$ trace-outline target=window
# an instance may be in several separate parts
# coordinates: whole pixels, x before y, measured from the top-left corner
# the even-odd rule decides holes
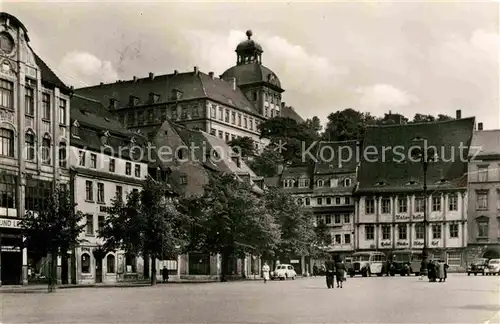
[[[345,224],[349,224],[350,222],[350,214],[344,214],[344,222]]]
[[[347,187],[351,186],[352,182],[353,181],[349,178],[345,178],[347,179],[344,179],[344,186]]]
[[[323,223],[323,216],[321,215],[317,215],[316,218],[316,224],[318,224],[318,225]]]
[[[390,214],[391,212],[391,203],[390,198],[383,198],[382,201],[382,211],[381,209],[382,214]]]
[[[331,198],[332,197],[327,197],[326,199],[326,203],[327,205],[331,205],[331,201],[332,203]]]
[[[406,240],[407,238],[407,225],[405,224],[399,224],[398,227],[398,234],[399,240]]]
[[[344,243],[347,244],[351,244],[351,235],[349,234],[344,234]]]
[[[99,215],[98,218],[98,233],[101,233],[103,231],[105,224],[105,216]]]
[[[42,119],[44,119],[50,121],[50,95],[46,93],[43,93],[42,96]]]
[[[106,257],[107,273],[115,273],[115,259],[114,255],[110,254]]]
[[[335,217],[335,224],[340,224],[341,222],[341,215],[339,214],[335,214],[334,219]]]
[[[344,197],[345,203],[347,205],[351,204],[351,197]]]
[[[97,201],[101,203],[104,203],[105,198],[104,197],[104,183],[97,183]]]
[[[16,203],[17,191],[16,180],[14,176],[8,175],[0,175],[0,207],[7,208],[7,210],[3,212],[7,212],[7,216],[13,216],[15,215],[10,215],[8,209],[11,209],[17,208]]]
[[[326,215],[325,218],[325,223],[327,224],[331,224],[332,222],[332,215]]]
[[[298,198],[297,200],[297,204],[300,206],[303,205],[303,199],[302,198]]]
[[[25,114],[30,116],[34,116],[34,89],[32,88],[26,87],[25,90]]]
[[[93,215],[91,214],[87,214],[86,217],[86,224],[85,231],[87,235],[93,235],[94,233],[94,222]]]
[[[36,151],[35,144],[35,137],[34,135],[30,133],[26,133],[25,136],[25,148],[26,160],[30,161],[34,161],[35,159],[35,149]]]
[[[86,274],[90,273],[90,255],[86,253],[83,253],[81,257],[81,272]]]
[[[500,210],[500,189],[498,190],[497,191],[497,209]],[[499,169],[500,171],[500,166]]]
[[[489,228],[489,224],[487,219],[483,219],[485,220],[479,220],[477,221],[478,231],[478,237],[483,238],[489,237],[488,236]]]
[[[93,201],[93,185],[92,181],[87,180],[86,183],[86,200],[89,201]]]
[[[375,202],[374,199],[370,198],[367,198],[365,201],[365,214],[374,214],[375,209],[374,206]]]
[[[225,113],[225,119],[224,121],[228,123],[229,123],[229,117],[230,119],[229,115],[230,117],[229,110],[226,110]]]
[[[324,181],[320,179],[318,180],[317,181],[317,187],[321,188],[322,186],[323,188],[324,182]]]
[[[382,228],[382,240],[390,240],[391,238],[391,226],[389,225],[383,225]]]
[[[6,108],[9,109],[14,109],[13,98],[13,83],[5,80],[0,80],[0,107]]]
[[[433,239],[441,239],[441,224],[433,224],[432,227],[432,233]]]
[[[248,126],[247,121],[247,117],[244,117],[244,125],[243,123],[244,128],[247,128]]]
[[[0,155],[12,157],[14,157],[14,132],[8,129],[3,128],[1,129],[0,130]]]
[[[62,142],[59,145],[59,166],[63,168],[66,168],[67,164],[67,154],[66,143]]]
[[[441,210],[441,196],[437,196],[439,197],[432,197],[432,211],[435,212],[440,212]]]
[[[125,171],[126,175],[131,175],[131,164],[130,162],[126,162],[126,167]]]
[[[416,224],[415,227],[416,239],[424,239],[424,235],[425,231],[424,229],[424,225],[420,223],[421,224]]]
[[[477,205],[477,209],[488,209],[488,192],[480,191],[482,192],[477,192],[477,202],[476,200]]]
[[[418,197],[416,198],[415,199],[415,211],[416,213],[420,213],[424,212],[424,207],[425,201],[423,197]]]
[[[450,224],[449,225],[449,234],[450,238],[458,238],[459,234],[459,228],[458,224],[454,223]]]
[[[41,211],[46,209],[47,203],[51,196],[52,192],[52,182],[48,181],[37,180],[31,179],[27,179],[26,182],[25,208],[26,210],[37,211]]]
[[[317,199],[317,205],[322,205],[322,199],[323,198],[319,197]]]
[[[298,184],[299,188],[305,188],[309,187],[309,179],[299,179],[299,183]]]
[[[85,166],[85,151],[79,151],[79,165],[81,166]]]
[[[460,266],[461,264],[461,253],[459,252],[448,252],[447,255],[447,264],[450,266]]]
[[[335,234],[335,244],[341,244],[341,235],[339,234]]]
[[[330,187],[337,187],[338,185],[338,179],[336,179],[332,178],[331,180],[330,178]]]
[[[183,185],[187,184],[187,176],[184,175],[180,177],[180,184],[184,184]]]
[[[212,119],[216,119],[216,107],[212,106],[211,107],[211,117]]]
[[[336,205],[340,205],[341,203],[341,197],[335,197],[335,203]]]
[[[122,200],[123,198],[123,187],[118,185],[116,185],[115,196],[117,199]]]
[[[458,196],[455,194],[449,194],[448,197],[448,210],[451,211],[458,211]]]
[[[310,205],[310,198],[306,198],[305,201],[305,205],[308,205],[306,206]]]
[[[284,188],[290,188],[294,187],[294,180],[292,179],[286,179],[288,180],[284,180]]]
[[[236,114],[237,113],[233,112],[231,114],[231,123],[234,124],[236,123]]]
[[[50,155],[51,151],[50,149],[51,145],[51,141],[49,137],[46,134],[42,140],[42,163],[45,164],[51,164],[51,159]]]
[[[218,137],[222,139],[223,139],[223,133],[224,135],[223,131],[219,130],[218,133]]]
[[[399,213],[407,213],[407,199],[405,198],[399,198],[398,201],[398,207]]]
[[[217,132],[216,129],[212,128],[211,127],[210,133],[211,135],[216,136]]]
[[[109,172],[115,172],[115,159],[111,158],[110,157],[109,164]]]
[[[253,118],[252,120],[250,117],[249,122],[250,126],[250,130],[253,130],[254,128]]]
[[[365,239],[368,240],[374,240],[374,225],[365,225]]]
[[[66,100],[62,99],[59,99],[59,124],[62,125],[66,125],[66,118],[67,104]]]
[[[91,153],[90,156],[90,167],[92,168],[96,168],[97,164],[97,158],[96,154]]]
[[[488,166],[479,166],[478,169],[478,182],[487,182],[488,180]]]
[[[135,167],[134,171],[135,175],[135,177],[136,177],[140,178],[141,176],[141,166],[136,164]]]
[[[230,141],[230,134],[226,132],[225,135],[225,141],[228,142]]]

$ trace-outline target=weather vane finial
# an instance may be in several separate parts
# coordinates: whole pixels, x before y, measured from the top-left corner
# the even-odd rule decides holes
[[[251,30],[247,30],[246,33],[247,38],[248,36],[248,40],[250,40],[252,35],[253,35],[252,31]]]

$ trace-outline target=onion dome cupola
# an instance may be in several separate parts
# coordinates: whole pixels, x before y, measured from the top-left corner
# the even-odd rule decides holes
[[[263,51],[261,45],[251,39],[253,34],[251,30],[249,30],[245,33],[248,39],[239,43],[236,48],[235,52],[237,53],[237,65],[246,64],[255,62],[261,64],[262,62],[262,55]]]

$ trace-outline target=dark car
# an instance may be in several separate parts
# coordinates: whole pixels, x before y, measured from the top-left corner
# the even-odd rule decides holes
[[[475,276],[476,274],[480,273],[485,276],[485,271],[488,267],[488,261],[490,261],[486,258],[476,258],[478,259],[474,259],[468,267],[467,272],[469,276],[470,276],[472,272]]]

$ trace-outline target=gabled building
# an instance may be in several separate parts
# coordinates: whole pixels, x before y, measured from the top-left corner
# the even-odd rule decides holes
[[[474,132],[471,148],[468,179],[469,189],[468,218],[468,251],[469,249],[468,262],[472,261],[475,257],[496,258],[500,258],[500,130],[482,130],[482,123],[478,123],[478,130]]]
[[[375,250],[389,252],[395,249],[415,249],[422,250],[424,246],[424,236],[427,235],[427,246],[431,257],[438,257],[446,260],[452,269],[465,265],[465,249],[467,245],[467,158],[474,128],[474,118],[461,119],[460,111],[457,111],[457,119],[443,122],[368,127],[364,138],[358,177],[358,185],[355,192],[357,198],[355,222],[355,250]],[[437,155],[436,162],[429,162],[426,175],[427,189],[427,216],[428,226],[424,226],[424,198],[423,194],[424,176],[422,161],[414,157],[415,149],[425,148],[436,147],[428,156]]]
[[[36,212],[44,209],[47,200],[55,186],[68,184],[69,178],[69,166],[67,162],[67,147],[69,147],[69,97],[72,90],[63,83],[35,52],[31,47],[27,29],[17,18],[2,11],[0,17],[0,236],[0,284],[23,284],[28,282],[28,273],[40,273],[44,267],[44,256],[38,255],[26,249],[19,249],[23,240],[20,234],[19,221],[27,211]]]

